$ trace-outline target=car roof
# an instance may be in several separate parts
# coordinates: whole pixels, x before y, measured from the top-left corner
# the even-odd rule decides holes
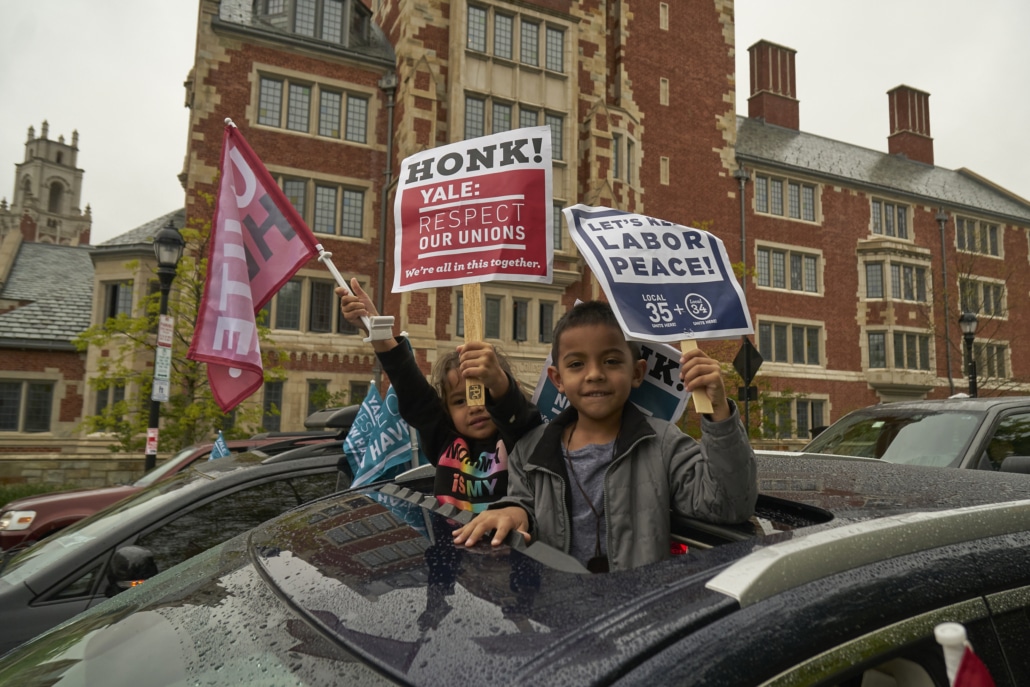
[[[1003,396],[999,397],[961,397],[944,399],[905,401],[882,403],[854,410],[849,413],[889,413],[902,410],[971,411],[982,411],[1019,406],[1030,406],[1030,396]]]

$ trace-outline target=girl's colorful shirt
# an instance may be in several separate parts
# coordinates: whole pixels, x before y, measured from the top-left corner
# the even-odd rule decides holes
[[[488,505],[507,493],[508,477],[508,454],[503,440],[498,437],[492,449],[485,441],[474,442],[470,449],[467,439],[459,436],[439,455],[434,490],[438,500],[442,503],[451,504],[460,509],[478,513],[487,509]]]

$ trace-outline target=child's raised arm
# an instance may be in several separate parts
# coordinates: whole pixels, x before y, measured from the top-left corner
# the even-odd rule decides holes
[[[367,332],[365,325],[361,318],[380,315],[369,296],[360,286],[356,278],[352,278],[350,283],[351,293],[342,287],[337,287],[334,292],[341,298],[341,315],[352,325]],[[371,341],[373,349],[378,352],[388,351],[397,346],[397,342],[392,338]]]

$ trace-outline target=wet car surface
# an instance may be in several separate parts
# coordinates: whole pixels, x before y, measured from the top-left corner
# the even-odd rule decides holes
[[[863,675],[919,674],[922,684],[939,685],[944,665],[930,638],[935,622],[960,621],[999,685],[1030,682],[1030,665],[1020,647],[1030,640],[1030,481],[1024,476],[793,456],[759,457],[760,499],[755,519],[738,527],[714,527],[684,519],[673,530],[689,553],[634,570],[592,576],[570,557],[541,544],[455,548],[448,533],[467,516],[428,497],[432,474],[423,469],[393,483],[338,494],[300,507],[95,608],[0,660],[0,679],[27,685],[77,685],[104,674],[105,684],[127,684],[145,674],[149,684],[481,684],[859,684]]]

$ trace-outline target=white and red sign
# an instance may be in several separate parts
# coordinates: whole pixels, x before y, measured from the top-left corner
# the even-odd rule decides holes
[[[550,128],[545,126],[518,129],[455,143],[421,152],[402,161],[395,201],[395,259],[394,292],[497,280],[551,283],[553,256],[552,169]]]
[[[256,391],[264,383],[255,314],[317,251],[317,240],[234,125],[225,127],[220,183],[211,238],[207,277],[196,328],[188,355],[190,359],[207,363],[208,375],[214,397],[223,411],[227,412]]]

